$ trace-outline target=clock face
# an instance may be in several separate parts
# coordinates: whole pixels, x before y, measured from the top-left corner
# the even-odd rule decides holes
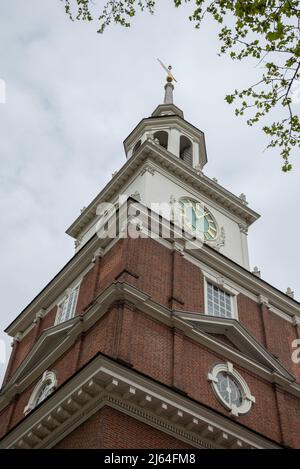
[[[179,200],[184,221],[184,226],[188,228],[197,234],[203,234],[205,240],[210,241],[214,240],[217,236],[218,231],[216,222],[213,216],[207,208],[203,204],[193,200],[186,198]]]
[[[216,396],[223,405],[225,407],[231,411],[232,415],[237,416],[248,413],[255,402],[255,398],[251,393],[247,383],[234,367],[232,363],[227,362],[227,363],[215,365],[212,370],[208,374],[208,379],[211,383]]]
[[[238,408],[242,405],[243,401],[243,392],[237,380],[231,375],[224,371],[222,371],[217,374],[217,380],[216,387],[223,401],[230,407],[234,406]]]

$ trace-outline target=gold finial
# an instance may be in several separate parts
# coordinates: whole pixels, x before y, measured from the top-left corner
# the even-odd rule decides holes
[[[172,71],[172,66],[170,65],[167,67],[165,66],[161,60],[157,58],[158,61],[162,67],[167,73],[166,81],[169,83],[172,83],[173,81],[173,79],[176,83],[177,81],[171,71]]]

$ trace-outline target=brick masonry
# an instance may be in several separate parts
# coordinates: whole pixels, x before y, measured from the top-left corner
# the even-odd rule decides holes
[[[217,400],[207,379],[208,372],[213,365],[224,361],[224,357],[192,340],[182,333],[151,318],[129,303],[120,302],[112,305],[101,319],[74,343],[72,347],[49,368],[56,371],[59,387],[99,352],[123,361],[133,368],[164,384],[181,390],[194,399],[227,416],[228,412]],[[102,259],[98,259],[94,266],[85,276],[81,285],[75,314],[84,314],[94,298],[116,280],[125,282],[134,286],[150,296],[152,300],[166,307],[204,314],[204,280],[200,269],[186,260],[178,251],[173,251],[150,239],[126,239],[118,241]],[[61,442],[57,447],[95,447],[111,448],[153,447],[184,448],[183,443],[114,410],[106,407],[92,417]],[[256,398],[256,403],[248,414],[237,419],[242,424],[280,443],[293,447],[300,447],[300,400],[288,394],[234,363],[249,385],[252,393]],[[298,336],[295,326],[276,315],[244,295],[240,293],[237,298],[239,321],[293,374],[300,383],[300,368],[291,362],[291,341]],[[53,326],[57,310],[55,306],[17,345],[12,355],[6,382],[11,378],[45,329]],[[0,412],[0,436],[24,419],[24,409],[37,382],[30,385],[20,396],[16,396],[7,407]]]
[[[94,449],[100,448],[105,449],[145,449],[149,448],[156,449],[191,449],[191,446],[141,422],[109,407],[104,407],[78,428],[56,445],[55,449],[83,449],[81,448]]]

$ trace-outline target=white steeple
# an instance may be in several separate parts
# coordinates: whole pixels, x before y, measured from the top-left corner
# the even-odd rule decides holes
[[[167,73],[166,80],[164,87],[165,92],[163,104],[161,104],[157,107],[149,118],[142,120],[129,136],[125,139],[124,143],[127,159],[132,157],[143,143],[149,140],[158,144],[174,156],[195,169],[202,170],[207,161],[204,133],[185,120],[182,110],[175,105],[173,99],[174,84],[172,83],[177,81],[172,73],[172,66],[167,67],[158,59],[159,63]]]
[[[142,119],[124,141],[127,162],[95,200],[81,215],[67,232],[76,238],[78,251],[96,233],[100,213],[95,213],[95,208],[100,201],[112,203],[114,206],[120,203],[118,195],[130,196],[152,210],[152,204],[165,204],[169,207],[169,201],[176,202],[188,201],[192,207],[201,203],[206,211],[206,228],[207,237],[204,242],[249,270],[249,264],[247,242],[247,227],[257,219],[258,215],[250,209],[244,196],[240,199],[223,188],[216,180],[211,180],[202,172],[207,160],[204,133],[186,120],[181,109],[176,106],[173,101],[174,83],[175,79],[171,72],[171,68],[164,67],[167,72],[167,78],[164,84],[164,99],[149,117]]]

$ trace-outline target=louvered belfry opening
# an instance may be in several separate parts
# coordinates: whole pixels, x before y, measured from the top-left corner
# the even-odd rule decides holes
[[[160,145],[166,149],[168,149],[168,133],[164,131],[159,131],[154,134],[154,139],[156,139],[158,140]]]
[[[193,166],[193,155],[192,142],[186,137],[181,135],[180,140],[180,153],[179,155],[181,160],[182,160],[187,164],[191,166]]]

